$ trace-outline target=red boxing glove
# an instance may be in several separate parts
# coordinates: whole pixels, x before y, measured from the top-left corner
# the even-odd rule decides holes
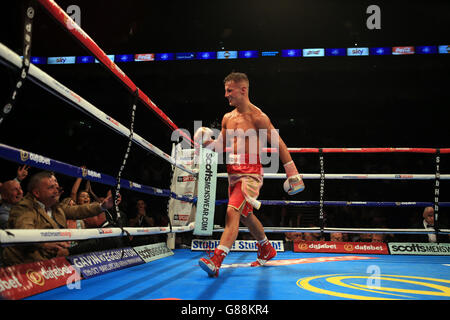
[[[290,195],[294,195],[304,190],[305,186],[301,176],[298,172],[298,171],[293,161],[291,161],[285,164],[284,163],[284,167],[286,172],[287,178],[283,185],[285,192],[286,192]]]

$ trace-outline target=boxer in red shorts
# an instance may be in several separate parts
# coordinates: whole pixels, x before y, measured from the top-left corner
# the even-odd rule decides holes
[[[259,158],[259,135],[261,131],[267,134],[267,141],[274,147],[271,141],[278,141],[278,146],[280,159],[284,166],[287,177],[285,189],[290,196],[304,190],[304,183],[296,167],[286,146],[277,133],[267,115],[250,102],[248,94],[249,88],[249,81],[245,73],[230,73],[224,80],[225,90],[225,97],[234,110],[225,114],[222,120],[222,126],[220,136],[215,140],[210,139],[211,130],[203,127],[198,129],[194,136],[194,140],[218,152],[223,151],[227,146],[231,146],[232,153],[227,161],[227,168],[229,183],[229,201],[226,214],[225,228],[220,240],[220,244],[215,250],[213,257],[199,259],[199,266],[211,276],[217,277],[223,260],[230,250],[238,235],[240,221],[246,226],[257,241],[258,251],[257,259],[251,266],[260,266],[276,256],[276,251],[267,239],[263,226],[254,213],[254,209],[259,209],[260,203],[257,199],[263,180],[263,171]],[[250,152],[251,150],[257,150],[257,154]]]

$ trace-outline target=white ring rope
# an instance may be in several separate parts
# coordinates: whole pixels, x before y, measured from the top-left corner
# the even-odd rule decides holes
[[[102,228],[80,229],[12,229],[0,230],[0,245],[10,245],[24,243],[62,241],[87,240],[88,239],[114,237],[119,237],[123,236],[123,229],[132,236],[140,236],[158,234],[175,233],[179,233],[191,231],[194,229],[194,222],[193,222],[186,226],[166,227],[155,227],[141,228],[133,227],[115,228]]]
[[[434,180],[436,175],[432,174],[329,174],[325,173],[325,179],[346,180]],[[265,173],[264,176],[265,179],[285,179],[287,178],[285,173]],[[302,179],[309,180],[317,180],[321,178],[321,174],[310,173],[312,174],[302,173]],[[440,174],[440,180],[450,180],[450,174]],[[218,173],[217,176],[219,178],[228,178],[228,173]]]

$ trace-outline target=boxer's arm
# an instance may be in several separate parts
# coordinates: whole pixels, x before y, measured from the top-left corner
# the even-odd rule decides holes
[[[293,160],[290,154],[286,145],[273,125],[270,120],[268,116],[263,113],[256,118],[255,124],[258,129],[263,129],[267,130],[267,140],[270,144],[271,147],[278,147],[279,151],[279,156],[282,163],[285,164]],[[278,142],[278,146],[276,145]]]
[[[221,153],[225,152],[226,148],[226,138],[225,140],[226,135],[226,131],[228,116],[228,114],[225,114],[222,120],[221,127],[221,131],[219,137],[218,136],[216,140],[214,140],[212,147],[213,145],[215,151],[219,153]]]
[[[286,192],[290,195],[303,191],[305,187],[302,179],[294,163],[286,145],[280,136],[277,130],[275,129],[270,120],[265,114],[263,114],[257,118],[256,123],[258,129],[267,129],[267,141],[270,143],[271,147],[276,147],[278,141],[278,147],[280,160],[284,167],[287,176],[287,180],[285,182],[283,186]]]

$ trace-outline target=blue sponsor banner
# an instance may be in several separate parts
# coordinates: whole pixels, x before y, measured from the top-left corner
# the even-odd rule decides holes
[[[134,55],[132,54],[117,54],[119,55],[115,55],[115,62],[133,62],[134,60]]]
[[[67,257],[71,264],[81,273],[84,278],[89,278],[137,265],[144,263],[143,259],[139,256],[133,248],[127,247],[128,248],[115,249],[98,252],[95,252],[72,256]]]
[[[193,52],[182,52],[180,53],[176,53],[175,57],[177,61],[178,60],[194,60],[196,56],[197,55]]]
[[[390,47],[373,47],[369,49],[370,55],[391,55],[392,53],[392,48]]]
[[[438,51],[437,46],[416,46],[416,53],[419,54],[436,54]]]
[[[279,56],[280,52],[281,51],[262,51],[261,53],[261,57],[275,57]]]
[[[30,59],[31,63],[34,64],[46,64],[47,60],[47,58],[45,57],[40,57],[32,56]]]
[[[259,54],[259,52],[255,50],[248,50],[246,51],[239,51],[238,53],[238,57],[241,58],[258,58]]]
[[[95,60],[93,56],[77,56],[76,59],[76,63],[94,63]]]
[[[325,56],[346,56],[347,51],[346,48],[326,48],[325,51]]]
[[[174,60],[174,53],[156,53],[155,61],[165,61]]]
[[[217,53],[213,51],[209,51],[207,52],[197,52],[197,59],[204,60],[212,59],[216,59],[217,57]]]
[[[282,50],[282,52],[281,56],[284,57],[301,57],[302,55],[302,50],[300,49],[284,49],[286,50]]]

